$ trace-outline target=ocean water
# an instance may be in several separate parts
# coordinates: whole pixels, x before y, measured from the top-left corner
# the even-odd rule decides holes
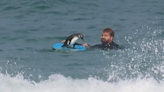
[[[164,90],[164,15],[164,11],[163,0],[89,0],[34,0],[30,1],[24,0],[0,0],[0,92],[163,92]],[[102,30],[109,27],[115,31],[115,36],[114,41],[125,49],[115,50],[108,50],[92,49],[81,52],[57,51],[52,50],[52,45],[66,39],[66,37],[74,33],[82,33],[84,36],[84,42],[80,40],[76,41],[79,43],[86,43],[93,45],[101,43],[100,41]]]

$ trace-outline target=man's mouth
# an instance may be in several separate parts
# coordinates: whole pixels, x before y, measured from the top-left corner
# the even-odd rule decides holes
[[[100,40],[104,40],[106,39],[102,39]]]

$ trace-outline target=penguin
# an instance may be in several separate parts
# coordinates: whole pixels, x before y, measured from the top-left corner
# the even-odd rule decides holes
[[[66,40],[62,46],[63,47],[69,47],[67,48],[71,47],[72,44],[74,49],[75,43],[79,38],[83,40],[84,42],[84,38],[82,34],[80,33],[76,34],[73,34],[69,36],[68,36]]]

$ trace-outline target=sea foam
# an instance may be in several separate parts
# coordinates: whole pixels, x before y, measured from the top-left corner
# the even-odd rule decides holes
[[[122,80],[118,82],[110,83],[112,82],[105,81],[91,77],[90,77],[87,79],[74,79],[70,77],[66,77],[62,75],[58,74],[54,74],[50,76],[49,75],[49,79],[40,81],[41,82],[36,83],[36,82],[25,79],[24,79],[22,75],[18,75],[14,77],[10,77],[9,75],[5,75],[0,73],[0,92],[163,92],[164,88],[164,83],[163,81],[159,82],[155,81],[153,78],[145,79],[138,79],[132,80],[134,79],[128,80]]]

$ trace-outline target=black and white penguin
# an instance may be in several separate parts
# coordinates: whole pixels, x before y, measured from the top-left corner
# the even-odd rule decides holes
[[[76,40],[77,41],[80,37],[84,42],[84,38],[82,34],[80,33],[76,34],[73,34],[68,37],[67,38],[62,47],[71,47],[71,45],[73,45],[73,49],[74,48]]]

